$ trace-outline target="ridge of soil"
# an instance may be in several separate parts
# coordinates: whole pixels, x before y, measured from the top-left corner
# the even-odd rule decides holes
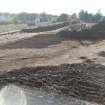
[[[105,66],[104,66],[100,64],[95,64],[94,62],[90,62],[91,61],[87,62],[74,64],[64,64],[56,66],[43,66],[27,68],[23,68],[12,71],[6,73],[0,74],[0,84],[6,85],[9,84],[16,84],[23,85],[31,87],[43,88],[44,89],[50,93],[57,94],[62,94],[68,96],[76,97],[76,98],[84,100],[89,101],[100,103],[104,105],[105,101]]]

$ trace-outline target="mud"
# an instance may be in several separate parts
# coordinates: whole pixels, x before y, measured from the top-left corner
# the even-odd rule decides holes
[[[104,105],[105,103],[105,66],[98,64],[93,63],[95,62],[83,62],[85,63],[71,64],[64,64],[56,66],[43,66],[31,68],[24,68],[17,70],[12,71],[5,73],[0,74],[0,83],[2,86],[10,84],[14,84],[23,85],[30,87],[42,88],[43,89],[49,93],[54,95],[56,94],[73,97],[87,101],[99,103]]]

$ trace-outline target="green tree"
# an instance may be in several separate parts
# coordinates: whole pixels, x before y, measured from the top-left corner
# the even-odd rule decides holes
[[[18,24],[18,20],[17,16],[14,16],[13,19],[13,24]]]
[[[98,10],[98,12],[96,14],[96,21],[100,21],[102,17],[102,14],[100,10]]]
[[[40,18],[41,16],[40,20],[41,22],[45,22],[49,21],[48,15],[44,12],[45,13],[40,14]]]
[[[90,15],[87,11],[81,10],[79,14],[80,21],[81,20],[85,22],[92,22],[93,23],[94,22],[95,23],[100,21],[103,16],[102,15],[101,11],[99,10],[95,15],[91,14]]]
[[[66,14],[64,13],[59,16],[57,21],[67,21],[69,16]]]
[[[78,14],[74,13],[71,15],[71,19],[77,19],[77,15]]]

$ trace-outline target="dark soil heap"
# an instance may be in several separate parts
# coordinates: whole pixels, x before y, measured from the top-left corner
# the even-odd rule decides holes
[[[91,62],[91,63],[72,64],[64,64],[56,66],[44,66],[33,68],[23,68],[19,70],[16,70],[6,73],[0,75],[0,83],[5,85],[10,83],[24,85],[32,87],[42,88],[49,92],[49,93],[60,94],[68,96],[72,96],[77,98],[89,101],[91,101],[104,104],[105,100],[105,66],[97,64],[95,64]]]
[[[39,27],[30,29],[24,29],[20,31],[22,32],[31,33],[38,32],[42,32],[55,30],[61,28],[62,28],[69,25],[69,23],[67,22],[61,22],[63,23],[54,24],[46,26]]]
[[[105,32],[105,20],[101,22],[100,22],[97,24],[93,26],[91,30],[94,31],[99,31],[103,32],[101,31]]]

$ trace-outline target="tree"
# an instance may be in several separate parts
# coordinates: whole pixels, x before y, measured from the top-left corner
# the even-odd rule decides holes
[[[13,18],[13,20],[12,20],[14,24],[18,24],[18,20],[16,14]]]
[[[96,21],[100,21],[102,17],[102,14],[100,10],[98,10],[98,12],[96,14]]]
[[[74,13],[71,15],[71,19],[77,19],[77,15],[78,14]]]
[[[102,14],[100,10],[94,15],[93,14],[89,14],[87,11],[81,10],[79,14],[80,21],[81,20],[85,22],[90,22],[95,23],[100,21],[102,17]]]
[[[48,15],[44,12],[45,13],[40,14],[40,18],[41,16],[40,20],[41,22],[45,22],[49,21]]]
[[[85,12],[86,11],[82,10],[79,12],[79,18],[82,20],[84,20],[84,16]]]
[[[67,21],[69,16],[68,15],[63,13],[64,14],[62,14],[58,17],[57,21]]]
[[[18,21],[19,19],[22,23],[26,24],[30,22],[34,22],[35,20],[35,18],[37,14],[31,13],[22,13],[18,14]]]

